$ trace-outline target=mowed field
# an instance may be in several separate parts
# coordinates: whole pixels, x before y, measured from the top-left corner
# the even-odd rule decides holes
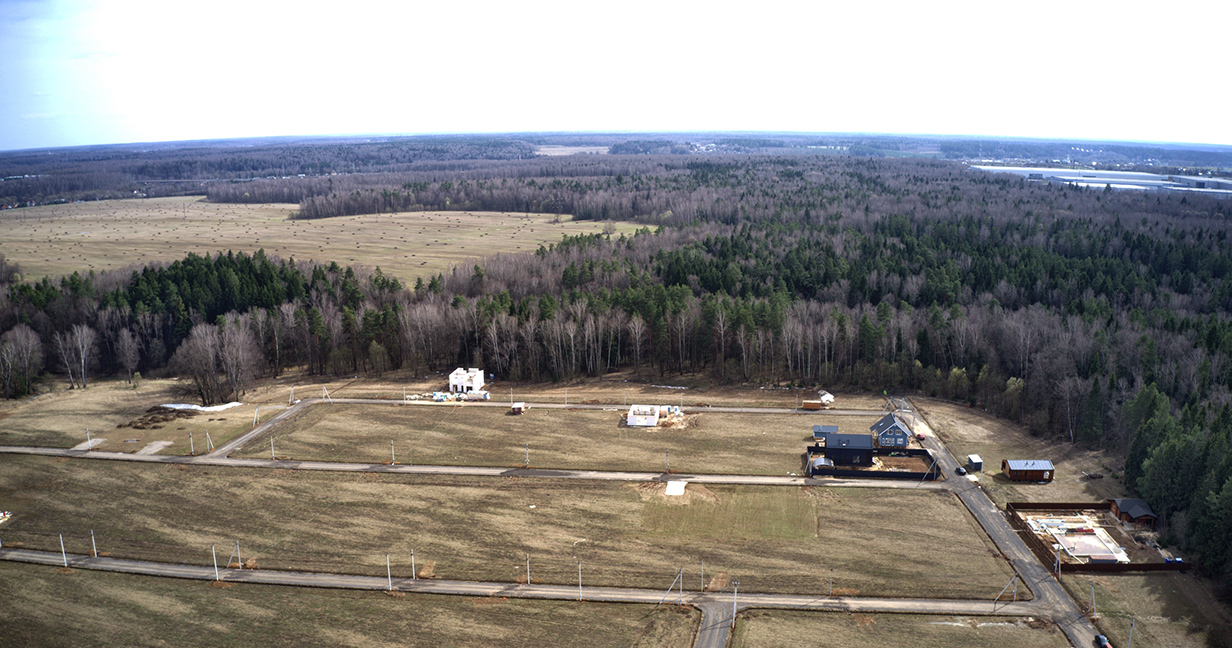
[[[1232,645],[1232,611],[1216,597],[1210,582],[1191,573],[1143,573],[1107,575],[1077,575],[1064,579],[1063,583],[1073,598],[1085,607],[1089,602],[1093,582],[1097,611],[1100,617],[1096,624],[1115,646],[1125,646],[1128,642],[1131,617],[1134,621],[1133,646],[1144,648],[1220,648]]]
[[[396,599],[382,593],[240,584],[218,588],[204,582],[80,570],[65,571],[51,567],[0,562],[0,596],[5,603],[0,629],[0,644],[33,648],[73,645],[123,648],[141,646],[217,647],[266,646],[436,647],[441,646],[680,648],[689,644],[701,614],[685,607],[422,595],[410,594]]]
[[[535,582],[575,584],[578,559],[587,585],[665,588],[682,566],[689,589],[698,586],[702,560],[708,577],[730,576],[750,591],[824,593],[833,566],[835,594],[906,597],[993,598],[1010,578],[1012,572],[959,501],[949,492],[849,488],[689,487],[682,499],[663,497],[662,485],[505,478],[480,479],[140,464],[12,455],[0,457],[0,502],[15,515],[3,528],[4,545],[56,551],[62,533],[69,552],[88,553],[93,529],[100,551],[119,557],[209,565],[211,544],[218,546],[222,562],[238,540],[245,560],[254,559],[261,568],[385,575],[385,554],[391,554],[394,576],[410,577],[413,549],[419,574],[448,579],[512,582],[524,577],[527,553]]]
[[[897,648],[917,648],[987,646],[1002,648],[1064,648],[1070,645],[1061,631],[1051,623],[1031,617],[963,617],[907,614],[831,613],[808,613],[786,610],[753,610],[740,614],[730,645],[734,648],[795,648],[801,646],[821,648],[847,648],[853,646],[893,646]]]
[[[455,263],[497,254],[532,252],[540,245],[559,242],[563,234],[599,233],[606,223],[563,220],[554,224],[555,215],[482,212],[416,212],[356,216],[304,221],[289,219],[297,204],[215,204],[197,196],[72,203],[28,208],[0,212],[0,249],[9,261],[19,263],[26,279],[134,267],[157,261],[172,262],[191,252],[202,255],[229,250],[251,254],[262,248],[270,255],[327,263],[376,267],[407,282],[446,270]],[[630,223],[613,223],[619,233],[637,229]]]
[[[1014,501],[1041,502],[1101,502],[1109,498],[1126,496],[1124,486],[1112,473],[1120,474],[1122,461],[1103,451],[1092,450],[1064,442],[1032,436],[1025,428],[982,411],[957,404],[933,399],[915,398],[914,401],[932,428],[959,462],[965,466],[968,454],[979,454],[984,462],[983,486],[990,497],[1000,505]],[[1057,469],[1054,480],[1047,484],[1011,482],[1001,472],[1002,459],[1049,459]],[[1084,479],[1083,472],[1104,474],[1103,479]]]
[[[705,413],[685,415],[683,428],[637,428],[624,425],[624,408],[578,410],[533,408],[521,416],[510,415],[506,406],[414,404],[402,405],[315,404],[271,430],[278,457],[297,460],[365,462],[389,462],[391,441],[399,463],[522,467],[529,447],[530,466],[542,468],[664,472],[669,461],[672,472],[784,475],[801,473],[801,454],[809,442],[813,424],[834,424],[845,430],[866,431],[876,417],[832,416],[821,413],[799,414]],[[269,444],[263,439],[232,455],[238,457],[269,457]]]

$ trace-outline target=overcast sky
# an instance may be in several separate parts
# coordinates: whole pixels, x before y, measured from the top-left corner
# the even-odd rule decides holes
[[[306,2],[123,0],[0,1],[0,150],[87,144],[282,135],[462,132],[730,130],[952,134],[1232,144],[1227,33],[1232,3],[1022,2],[801,2],[745,2],[476,0]]]

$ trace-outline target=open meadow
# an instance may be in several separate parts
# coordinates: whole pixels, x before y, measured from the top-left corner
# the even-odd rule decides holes
[[[200,404],[191,391],[189,382],[172,379],[138,380],[136,388],[120,379],[92,380],[86,389],[66,389],[63,383],[51,383],[51,389],[33,398],[0,403],[0,445],[57,447],[66,448],[86,442],[88,429],[92,440],[103,440],[94,450],[132,453],[144,450],[151,444],[157,444],[156,454],[188,454],[191,445],[200,453],[205,452],[207,437],[217,446],[250,429],[258,405],[251,402],[219,412],[183,412],[175,418],[148,414],[148,410],[166,404]],[[264,404],[262,418],[267,418],[283,405]]]
[[[465,646],[537,647],[542,646],[676,648],[689,645],[701,614],[685,607],[408,594],[398,599],[374,592],[236,584],[216,587],[204,582],[0,562],[0,597],[5,601],[0,644],[33,648],[72,645],[122,648],[152,646],[211,647],[272,646],[426,647]]]
[[[698,583],[702,560],[709,579],[719,588],[729,575],[753,592],[824,593],[833,566],[835,594],[906,597],[993,598],[1012,575],[1008,565],[958,500],[950,492],[843,488],[791,488],[690,485],[682,498],[665,498],[662,483],[628,484],[524,478],[471,478],[241,469],[180,465],[151,465],[30,456],[0,456],[0,501],[15,514],[2,530],[5,545],[57,551],[61,532],[69,552],[88,553],[93,529],[100,551],[119,557],[209,565],[211,544],[219,547],[221,561],[239,540],[244,558],[265,568],[384,575],[386,553],[392,555],[394,576],[410,577],[412,549],[421,575],[450,579],[510,582],[523,578],[527,553],[535,582],[575,584],[578,559],[587,585],[665,588],[682,565],[689,583]]]
[[[506,406],[411,404],[404,406],[337,404],[315,404],[271,430],[280,459],[388,463],[392,441],[399,463],[523,467],[529,444],[530,466],[540,468],[595,470],[663,471],[668,459],[673,472],[783,475],[801,472],[801,456],[815,424],[837,424],[843,430],[866,431],[875,417],[835,416],[819,413],[797,414],[703,413],[686,415],[680,427],[638,428],[624,425],[624,408],[576,410],[533,408],[521,416],[510,415]],[[268,442],[261,438],[231,456],[258,458],[269,456]]]
[[[1065,636],[1055,625],[1041,619],[1017,617],[962,617],[935,615],[858,613],[806,613],[788,610],[768,610],[756,609],[740,614],[730,645],[734,648],[795,648],[802,645],[818,648],[845,648],[853,646],[893,646],[897,648],[931,648],[945,646],[996,646],[1000,648],[1065,648],[1070,645]]]
[[[1073,574],[1062,581],[1072,597],[1082,606],[1089,605],[1092,582],[1094,586],[1096,609],[1099,615],[1096,625],[1110,640],[1114,646],[1127,646],[1131,617],[1134,622],[1133,646],[1144,648],[1227,648],[1232,645],[1232,611],[1215,596],[1210,582],[1191,573],[1139,573],[1135,574]]]
[[[1093,450],[1064,442],[1032,436],[1025,428],[980,410],[937,399],[914,398],[915,403],[932,428],[961,465],[965,465],[967,454],[979,454],[984,462],[983,486],[990,497],[999,505],[1015,501],[1038,502],[1101,502],[1109,498],[1126,496],[1125,489],[1119,478],[1122,462],[1105,451]],[[1046,484],[1011,482],[1001,472],[1002,459],[1049,459],[1057,469],[1054,481]],[[1099,479],[1086,479],[1083,473],[1104,475]]]
[[[57,204],[6,211],[0,215],[0,247],[9,261],[18,263],[27,279],[124,268],[182,259],[188,252],[204,255],[227,250],[251,254],[263,248],[267,254],[329,264],[379,266],[384,273],[408,282],[447,270],[456,263],[497,254],[533,253],[539,246],[559,242],[563,235],[599,233],[607,223],[570,220],[556,215],[484,212],[413,212],[343,217],[315,220],[289,220],[299,206],[291,204],[245,204],[211,203],[197,196]],[[612,223],[617,232],[631,232],[637,228],[629,223]]]

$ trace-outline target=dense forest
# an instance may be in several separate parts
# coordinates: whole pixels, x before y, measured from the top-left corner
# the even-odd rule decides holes
[[[527,159],[457,159],[401,170],[208,185],[210,201],[298,201],[302,219],[362,213],[484,209],[557,213],[598,220],[631,220],[645,224],[636,234],[570,236],[531,255],[498,255],[404,285],[378,270],[226,252],[128,272],[21,281],[13,266],[1,261],[0,378],[9,398],[37,391],[45,367],[77,387],[93,375],[172,371],[190,377],[206,403],[238,397],[252,379],[296,367],[323,374],[481,366],[504,379],[565,381],[627,369],[649,380],[700,374],[722,382],[888,390],[957,399],[1020,422],[1039,435],[1112,450],[1125,457],[1124,481],[1160,513],[1167,539],[1180,543],[1213,572],[1228,573],[1232,528],[1232,248],[1228,242],[1232,203],[1203,195],[1082,189],[981,172],[948,161],[781,153],[715,154],[666,153],[656,139],[629,140],[639,154]]]

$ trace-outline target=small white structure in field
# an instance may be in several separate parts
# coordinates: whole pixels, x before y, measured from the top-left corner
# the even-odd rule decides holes
[[[824,407],[833,404],[835,398],[832,394],[827,391],[823,390],[819,390],[818,395],[818,399]]]
[[[482,370],[478,368],[472,368],[466,369],[459,367],[452,372],[449,377],[449,391],[456,393],[468,393],[482,390],[485,384]]]
[[[626,425],[633,427],[658,427],[660,412],[660,407],[655,405],[632,405],[626,417]]]

